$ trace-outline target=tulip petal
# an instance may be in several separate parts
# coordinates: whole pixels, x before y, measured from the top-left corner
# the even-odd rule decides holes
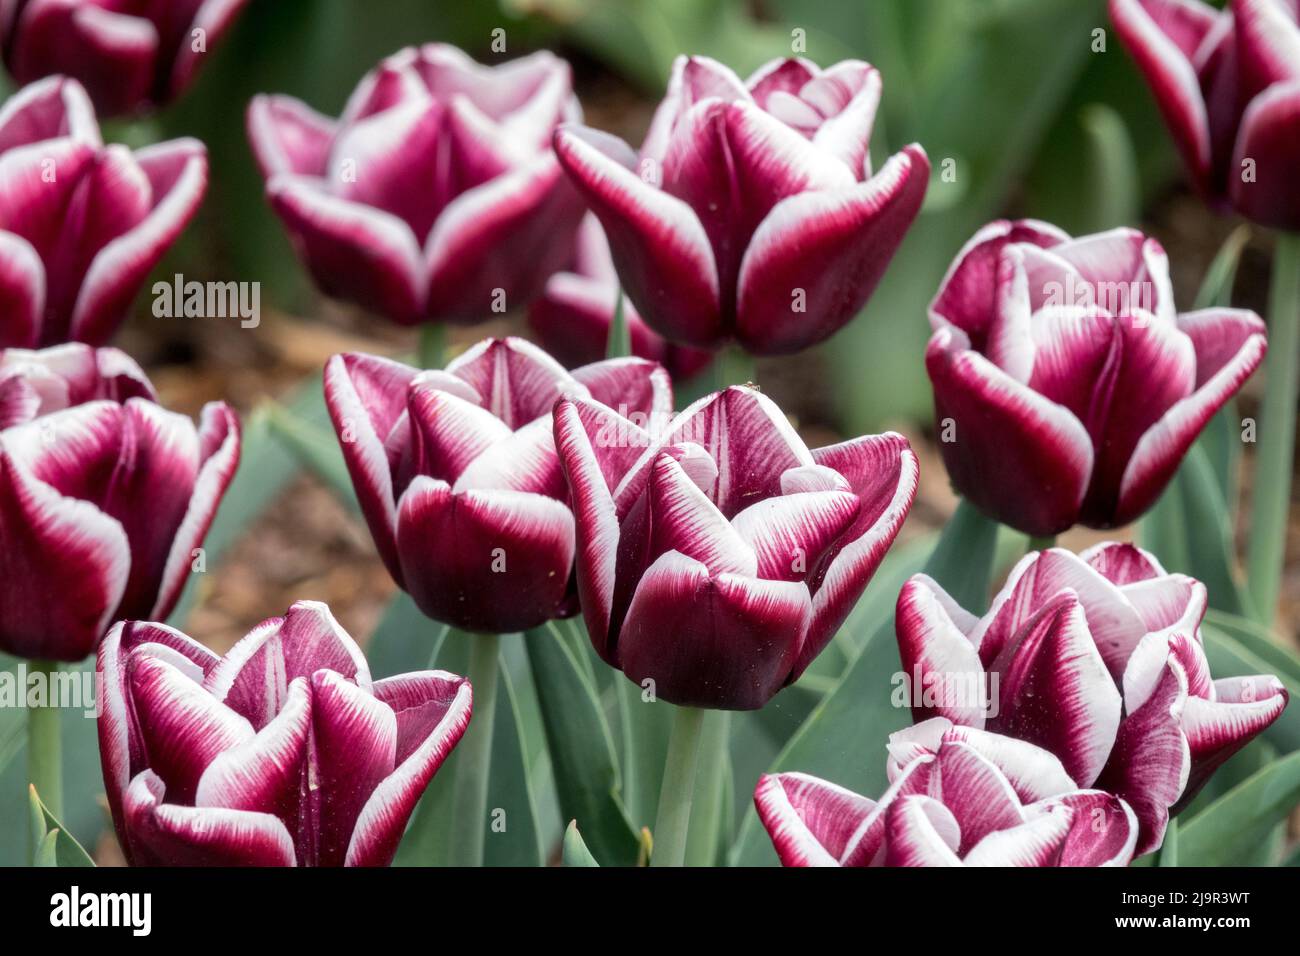
[[[329,195],[322,180],[294,175],[274,175],[266,186],[269,200],[283,222],[299,254],[324,292],[364,305],[402,324],[414,324],[424,318],[424,266],[417,238],[402,220],[380,210]]]
[[[784,495],[754,504],[737,514],[733,522],[734,529],[758,555],[758,576],[771,580],[802,581],[821,576],[823,556],[855,520],[859,510],[859,499],[848,491],[814,491]]]
[[[478,455],[461,471],[452,488],[454,494],[472,490],[500,489],[539,494],[566,501],[568,494],[554,445],[553,422],[544,415],[487,448]]]
[[[297,99],[288,96],[259,94],[250,102],[246,120],[248,137],[263,176],[268,179],[279,173],[295,173],[310,176],[324,176],[330,149],[338,128],[337,122],[318,113]]]
[[[77,661],[89,654],[110,623],[125,589],[131,565],[131,549],[122,526],[91,503],[64,495],[32,474],[6,447],[14,434],[13,429],[0,439],[0,535],[6,546],[0,549],[0,617],[3,621],[2,640],[5,652],[30,658]]]
[[[857,519],[843,535],[838,549],[814,593],[814,618],[793,676],[796,680],[841,627],[868,584],[908,515],[918,486],[919,464],[906,439],[894,432],[878,436],[867,436],[813,451],[814,460],[846,477],[860,502]]]
[[[1118,502],[1111,524],[1125,524],[1146,511],[1164,489],[1186,452],[1206,424],[1250,376],[1262,361],[1267,348],[1264,335],[1257,331],[1246,338],[1232,359],[1224,364],[1191,394],[1170,407],[1138,440],[1124,470],[1118,489]],[[1179,323],[1189,324],[1189,316],[1183,316]]]
[[[481,455],[497,444],[510,440],[513,434],[510,427],[490,411],[435,387],[423,387],[417,384],[411,391],[409,408],[415,460],[419,473],[445,481],[454,481]]]
[[[918,795],[906,795],[890,804],[886,813],[886,852],[884,865],[894,867],[960,866],[961,862],[955,851],[960,841],[960,831],[956,820],[943,804],[929,797]]]
[[[1086,428],[1072,413],[1012,379],[970,348],[963,332],[953,326],[936,331],[926,351],[926,366],[934,386],[937,422],[953,424],[954,440],[941,442],[940,449],[954,485],[981,510],[1023,532],[1040,536],[1058,533],[1074,525],[1093,465],[1094,453]]]
[[[345,862],[346,866],[383,866],[390,862],[403,835],[408,819],[433,776],[465,732],[471,716],[472,692],[468,681],[444,672],[419,672],[375,682],[375,696],[394,710],[397,721],[397,767],[373,792],[362,809],[353,831]]]
[[[673,412],[673,397],[671,377],[659,364],[639,358],[627,357],[596,362],[573,370],[573,377],[588,389],[594,399],[618,411],[623,417],[638,416],[647,422],[651,430],[656,430],[668,421]]]
[[[1060,849],[1056,865],[1063,867],[1127,866],[1133,857],[1139,830],[1137,819],[1131,807],[1122,800],[1106,792],[1082,790],[1066,794],[1054,800],[1047,801],[1047,805],[1062,804],[1073,812],[1073,821]],[[1025,808],[1028,814],[1033,815],[1041,810],[1041,806]]]
[[[1300,162],[1300,152],[1294,131],[1300,122],[1300,82],[1294,81],[1270,87],[1251,102],[1242,119],[1234,157],[1234,169],[1240,172],[1229,179],[1233,203],[1242,214],[1257,222],[1286,230],[1295,230],[1300,223],[1300,195],[1294,185],[1294,177],[1290,174]],[[1249,182],[1241,172],[1252,159],[1254,178]]]
[[[661,454],[653,466],[648,495],[651,536],[647,561],[652,561],[662,554],[677,552],[703,565],[711,575],[728,573],[749,577],[757,576],[758,560],[755,550],[687,475],[680,464],[669,455]]]
[[[165,790],[164,782],[151,771],[145,770],[131,782],[124,800],[124,828],[132,861],[140,866],[295,866],[297,862],[293,841],[283,822],[271,814],[213,808],[197,808],[162,802]]]
[[[790,354],[828,338],[859,311],[875,289],[921,207],[928,183],[929,163],[923,149],[913,144],[891,158],[871,180],[848,188],[795,195],[780,202],[757,228],[741,262],[738,280],[736,334],[742,345],[756,354]]]
[[[1215,681],[1212,699],[1189,695],[1182,716],[1182,727],[1187,739],[1191,760],[1189,779],[1175,810],[1187,805],[1214,771],[1278,718],[1289,702],[1287,690],[1275,676],[1229,677]]]
[[[909,696],[914,720],[919,722],[938,715],[959,724],[983,728],[989,706],[984,670],[975,647],[953,621],[939,594],[940,586],[924,575],[916,575],[906,583],[899,594],[895,617],[902,669],[911,689]]]
[[[145,279],[194,216],[206,190],[208,174],[206,150],[198,140],[182,139],[150,146],[135,153],[134,158],[149,179],[154,204],[146,217],[99,250],[89,267],[77,297],[71,320],[71,337],[97,345],[107,340],[120,322]]]
[[[1007,646],[990,670],[1001,678],[999,714],[988,722],[988,729],[1040,745],[1059,756],[1068,774],[1082,785],[1090,786],[1104,767],[1121,720],[1122,698],[1089,632],[1089,620],[1075,592],[1066,589],[1047,602],[1025,625],[1015,643]]]
[[[688,204],[644,181],[633,169],[638,161],[625,144],[591,130],[562,127],[555,134],[555,154],[604,227],[624,290],[648,325],[671,340],[700,348],[718,346],[726,335],[720,314],[721,294],[713,251],[702,223]]]
[[[397,542],[406,588],[427,616],[473,632],[510,633],[535,627],[562,613],[568,590],[574,552],[574,519],[566,504],[540,495],[498,490],[455,493],[444,483],[422,476],[413,481],[398,504]]]
[[[25,238],[45,261],[52,255],[61,237],[64,217],[76,194],[77,187],[85,171],[94,160],[95,150],[90,144],[65,136],[58,139],[18,145],[0,154],[0,221],[5,231]],[[58,172],[51,178],[50,170]]]
[[[1070,831],[1074,816],[1064,807],[1053,804],[1022,824],[990,833],[971,849],[963,861],[967,866],[990,867],[1040,867],[1056,865],[1061,846]]]
[[[1117,585],[1122,586],[1160,577],[1164,577],[1167,573],[1155,555],[1133,544],[1118,542],[1103,542],[1079,553],[1079,558],[1092,567],[1108,580]]]
[[[1059,758],[1051,751],[1017,738],[964,726],[953,726],[943,734],[942,742],[960,741],[970,746],[995,765],[1007,779],[1023,803],[1030,803],[1074,790],[1077,785],[1066,772]]]
[[[1123,338],[1118,326],[1107,313],[1096,308],[1064,307],[1058,309],[1044,308],[1034,315],[1029,334],[1032,341],[1032,372],[1026,380],[1030,388],[1071,411],[1087,427],[1095,447],[1106,438],[1104,427],[1110,410],[1114,384],[1120,365]]]
[[[756,787],[754,799],[759,818],[769,835],[783,865],[789,867],[816,866],[835,866],[858,826],[876,806],[875,802],[846,789],[804,773],[763,774]]]
[[[586,395],[585,389],[553,358],[535,345],[520,338],[486,339],[465,352],[447,366],[447,371],[469,384],[482,398],[482,405],[512,431],[550,412],[558,399]]]
[[[40,340],[45,304],[45,271],[41,259],[29,242],[20,236],[0,229],[0,349],[15,347],[34,347]]]
[[[959,855],[964,855],[992,833],[1017,827],[1024,820],[1019,798],[1007,779],[993,763],[972,747],[960,741],[947,741],[938,752],[938,773],[934,779],[939,785],[939,796],[958,824],[960,835]]]
[[[1115,794],[1131,806],[1139,822],[1140,830],[1135,853],[1141,856],[1159,847],[1163,841],[1170,808],[1184,791],[1189,778],[1190,756],[1187,740],[1181,728],[1182,715],[1187,701],[1187,680],[1181,665],[1171,658],[1161,679],[1144,704],[1128,713],[1120,724],[1107,765],[1096,783],[1097,788]]]
[[[168,96],[177,96],[191,84],[200,64],[208,54],[208,50],[214,47],[231,27],[248,0],[204,0],[198,8],[185,36],[186,42],[181,43],[171,70],[168,87]],[[206,39],[206,45],[199,50],[193,39],[195,32],[200,30]]]
[[[703,564],[672,550],[659,557],[642,576],[618,637],[617,653],[623,672],[635,683],[651,687],[658,697],[679,705],[741,710],[756,709],[766,703],[784,684],[797,655],[812,610],[808,592],[802,584],[759,580],[731,574],[712,576]]]

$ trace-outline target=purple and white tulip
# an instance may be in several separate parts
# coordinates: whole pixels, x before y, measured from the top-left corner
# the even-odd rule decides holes
[[[257,96],[248,112],[248,134],[264,176],[269,199],[318,285],[327,293],[357,303],[404,325],[436,320],[473,324],[530,301],[570,258],[573,238],[583,214],[581,200],[567,182],[549,145],[556,124],[581,116],[567,63],[544,51],[494,67],[480,66],[455,47],[433,43],[393,54],[363,79],[338,120],[322,116],[297,100],[283,96]]]
[[[549,279],[543,293],[529,308],[529,325],[547,351],[570,369],[602,359],[607,353],[610,332],[621,289],[604,233],[597,219],[588,213],[579,230],[571,271],[558,272]],[[623,296],[622,304],[633,355],[660,363],[677,380],[694,376],[713,361],[713,352],[674,345],[653,332],[645,323],[630,300]]]
[[[970,866],[1071,867],[1126,866],[1133,857],[1139,829],[1134,811],[1124,800],[1104,791],[1079,788],[1052,753],[1032,744],[936,717],[889,736],[887,770],[891,786],[877,801],[805,773],[764,774],[754,793],[758,813],[784,866]]]
[[[605,228],[623,288],[649,326],[672,342],[711,350],[733,339],[751,353],[765,355],[794,353],[822,341],[846,324],[866,303],[920,209],[928,183],[929,161],[919,145],[906,146],[873,175],[867,149],[881,93],[880,73],[864,62],[848,59],[824,70],[804,59],[774,59],[744,82],[724,64],[699,56],[680,58],[639,154],[618,138],[580,126],[562,126],[555,135],[556,154]]]
[[[1255,370],[1266,352],[1265,324],[1251,311],[1220,308],[1177,314],[1165,254],[1158,242],[1128,228],[1074,239],[1046,223],[998,221],[983,228],[958,255],[929,311],[933,333],[925,357],[933,387],[942,454],[954,486],[975,505],[1001,522],[1031,535],[1054,535],[1080,523],[1100,529],[1134,521],[1156,501],[1205,424]]]
[[[32,348],[72,341],[101,345],[117,330],[146,277],[194,215],[206,189],[207,163],[204,145],[192,139],[173,140],[133,152],[123,145],[104,145],[90,100],[78,82],[55,76],[23,88],[0,107],[0,347]]]
[[[1107,543],[1078,554],[1056,548],[1024,556],[984,617],[978,619],[957,605],[938,584],[923,574],[914,576],[902,589],[897,603],[896,628],[904,672],[913,680],[912,710],[917,720],[939,715],[965,727],[988,730],[1033,743],[1054,753],[1075,785],[1114,793],[1134,808],[1140,824],[1139,855],[1160,847],[1170,814],[1186,806],[1217,767],[1272,723],[1287,706],[1287,691],[1273,675],[1212,680],[1198,630],[1208,602],[1204,584],[1183,575],[1166,573],[1154,556],[1132,545]]]
[[[1110,0],[1110,13],[1118,33],[1147,80],[1198,191],[1217,206],[1232,207],[1251,220],[1285,230],[1300,231],[1300,187],[1294,171],[1300,167],[1300,4],[1293,0],[1233,0],[1221,11],[1198,0]]]
[[[894,433],[869,436],[810,451],[775,404],[752,387],[732,387],[699,400],[660,430],[645,430],[615,417],[596,401],[570,397],[555,407],[555,440],[571,492],[576,523],[578,588],[589,634],[600,657],[642,686],[653,680],[655,695],[676,705],[755,710],[803,673],[847,617],[904,521],[916,492],[918,463],[905,438]]]
[[[574,521],[553,438],[551,411],[560,397],[579,397],[613,421],[663,419],[672,412],[671,382],[663,368],[637,357],[603,361],[568,372],[545,352],[520,338],[484,340],[441,370],[422,371],[387,359],[361,354],[337,355],[329,361],[325,374],[326,401],[361,505],[380,554],[394,579],[429,617],[475,633],[509,633],[528,629],[576,612],[573,581]]]
[[[130,621],[116,625],[101,645],[96,666],[104,695],[98,725],[104,783],[120,843],[131,864],[178,866],[384,866],[390,863],[409,817],[432,777],[464,732],[472,714],[472,690],[466,679],[441,671],[421,671],[373,681],[363,653],[322,604],[304,601],[253,629],[222,658],[180,632],[162,624]]]
[[[85,85],[98,110],[105,115],[121,115],[165,104],[182,93],[192,82],[202,62],[232,24],[248,0],[3,0],[0,4],[0,50],[11,73],[20,85],[58,74],[73,78]]]
[[[224,402],[205,406],[198,429],[187,417],[167,411],[155,402],[152,386],[132,360],[119,351],[71,344],[40,351],[0,350],[0,650],[28,658],[78,661],[90,653],[112,622],[131,617],[165,618],[174,606],[240,458],[239,420]]]

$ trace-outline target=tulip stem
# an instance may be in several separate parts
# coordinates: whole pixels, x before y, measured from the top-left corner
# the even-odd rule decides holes
[[[652,867],[668,866],[679,867],[685,863],[686,848],[705,711],[699,708],[677,707],[674,714],[653,836]]]
[[[1247,566],[1248,585],[1257,617],[1265,626],[1272,626],[1278,599],[1284,558],[1293,467],[1297,384],[1300,361],[1300,234],[1279,234],[1275,253],[1270,303],[1269,344],[1265,368],[1265,388],[1260,417]]]
[[[733,385],[758,384],[754,358],[738,346],[733,345],[724,348],[715,358],[714,365],[719,391]]]
[[[41,673],[45,675],[46,699],[41,706],[29,706],[27,712],[28,743],[27,754],[28,782],[34,786],[42,802],[54,817],[62,820],[62,771],[60,711],[51,696],[54,692],[59,664],[55,661],[31,661],[28,666],[29,674]]]
[[[453,865],[475,867],[482,865],[485,836],[488,825],[488,789],[499,671],[499,635],[493,634],[464,635],[472,643],[468,676],[473,692],[473,717],[458,747],[452,801],[452,835],[451,860]]]
[[[423,369],[442,369],[446,363],[446,357],[445,326],[439,322],[429,322],[420,327],[418,350],[418,364]]]
[[[1056,535],[1048,535],[1044,536],[1030,536],[1028,540],[1027,553],[1046,550],[1055,547],[1057,539]]]

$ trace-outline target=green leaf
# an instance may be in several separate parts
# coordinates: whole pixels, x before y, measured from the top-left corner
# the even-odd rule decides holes
[[[1154,855],[1153,865],[1160,867],[1176,867],[1180,865],[1178,857],[1179,829],[1179,822],[1177,818],[1171,818],[1168,822],[1162,845]]]
[[[43,804],[34,786],[29,786],[29,808],[33,834],[37,835],[38,842],[33,865],[55,867],[95,867],[94,862],[84,849]]]
[[[1214,773],[1194,799],[1179,815],[1183,821],[1191,820],[1237,786],[1276,761],[1279,756],[1278,749],[1262,737],[1257,737],[1227,761]],[[1266,838],[1255,843],[1236,847],[1232,854],[1232,866],[1273,866],[1279,858],[1285,841],[1286,824],[1283,822],[1274,827]]]
[[[613,676],[618,710],[622,751],[623,791],[627,815],[634,828],[652,827],[657,814],[658,802],[672,721],[671,708],[646,703],[642,698],[642,688],[617,671]]]
[[[1231,305],[1232,292],[1241,255],[1249,241],[1251,233],[1250,227],[1244,224],[1237,227],[1222,244],[1205,276],[1199,289],[1194,306],[1196,310],[1214,307],[1225,307]]]
[[[600,865],[588,849],[578,829],[576,820],[571,820],[566,829],[563,841],[563,865],[567,867],[599,867]]]
[[[876,797],[887,788],[885,742],[888,735],[911,724],[911,710],[898,699],[901,664],[891,615],[867,641],[833,690],[819,704],[778,755],[768,772],[799,771],[819,776],[866,796]],[[988,603],[990,571],[998,543],[999,526],[963,501],[945,529],[923,568],[971,612],[980,613]],[[751,865],[774,862],[775,854],[753,808],[747,809],[732,856],[734,864]]]
[[[607,358],[622,358],[632,355],[630,331],[625,312],[625,300],[621,286],[617,291],[617,296],[608,335],[607,346]]]
[[[490,829],[484,841],[484,863],[488,866],[539,866],[545,858],[532,781],[523,743],[526,733],[520,713],[518,684],[527,680],[526,666],[515,635],[503,636],[502,661],[497,697],[487,802],[494,820],[504,823],[504,830]],[[450,810],[459,763],[457,750],[453,750],[430,784],[420,802],[394,861],[399,866],[446,866],[450,858],[451,828],[457,825]],[[470,638],[425,620],[426,627],[439,629],[432,666],[460,674],[468,672]]]
[[[271,431],[300,462],[307,469],[319,477],[341,502],[356,513],[360,511],[351,479],[335,433],[332,429],[314,424],[277,403],[271,402],[266,405],[267,420]]]
[[[633,864],[637,855],[637,836],[622,803],[619,766],[609,725],[588,671],[563,631],[552,622],[525,634],[525,646],[538,696],[562,814],[579,822],[594,856],[604,866]]]
[[[1300,801],[1300,753],[1293,753],[1259,771],[1181,826],[1179,841],[1179,854],[1183,866],[1214,866],[1229,865],[1238,853],[1268,838],[1272,830],[1289,816]]]

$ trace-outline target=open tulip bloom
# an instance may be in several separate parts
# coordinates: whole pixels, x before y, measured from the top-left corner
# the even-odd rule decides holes
[[[192,139],[174,140],[133,151],[122,145],[104,145],[90,100],[78,82],[56,76],[24,87],[0,107],[0,346],[35,347],[73,341],[102,345],[116,331],[146,278],[195,213],[207,186],[207,163],[204,145]]]
[[[136,865],[385,866],[390,862],[417,800],[470,721],[472,690],[466,679],[441,671],[421,671],[373,681],[362,652],[321,603],[299,601],[285,615],[262,622],[221,658],[177,630],[161,624],[130,621],[116,626],[101,645],[97,663],[104,699],[98,727],[104,780],[117,834],[128,859]]]
[[[1102,529],[1127,524],[1142,515],[1158,498],[1202,428],[1260,364],[1266,350],[1264,323],[1251,311],[1222,308],[1177,314],[1164,251],[1157,242],[1130,228],[1073,239],[1046,223],[997,221],[985,227],[959,253],[929,311],[933,332],[925,362],[933,385],[942,456],[955,488],[985,513],[1029,535],[1052,536],[1078,523]]]
[[[963,727],[991,731],[1032,743],[1054,753],[1073,785],[1114,793],[1134,809],[1140,829],[1136,852],[1142,854],[1160,847],[1170,814],[1186,806],[1216,768],[1279,717],[1289,701],[1285,688],[1273,675],[1212,679],[1199,628],[1208,601],[1205,586],[1183,575],[1166,573],[1154,556],[1130,544],[1102,544],[1077,556],[1060,548],[1031,553],[1020,561],[982,619],[968,613],[928,576],[915,575],[900,592],[895,620],[903,671],[912,683],[911,706],[917,721],[937,715]]]
[[[873,175],[867,149],[882,89],[879,73],[865,62],[848,60],[823,70],[805,59],[773,60],[744,82],[723,64],[698,56],[677,59],[666,97],[659,107],[639,154],[621,140],[585,127],[562,126],[555,135],[556,154],[605,228],[623,287],[646,324],[670,341],[699,348],[717,348],[732,338],[753,355],[792,354],[824,340],[848,322],[868,300],[922,205],[930,166],[920,145],[908,145]]]
[[[763,775],[753,797],[760,817],[784,866],[983,866],[1054,867],[1126,866],[1134,855],[1139,825],[1133,810],[1123,799],[1100,790],[1080,789],[1052,753],[1030,743],[935,717],[889,737],[887,771],[891,786],[877,801],[813,776],[796,772]]]
[[[555,441],[571,491],[577,530],[578,587],[589,634],[599,656],[640,685],[650,682],[657,697],[684,706],[741,710],[761,707],[784,686],[798,678],[834,635],[861,594],[905,519],[916,491],[918,463],[905,438],[894,433],[869,436],[810,451],[773,402],[751,387],[732,387],[693,403],[656,436],[614,416],[597,402],[576,396],[561,401],[555,411]]]
[[[357,303],[404,325],[439,320],[475,324],[507,306],[521,306],[540,293],[548,277],[566,264],[583,210],[579,197],[568,184],[549,145],[556,124],[580,116],[567,64],[545,51],[491,68],[477,64],[452,46],[431,44],[390,56],[362,80],[338,121],[321,116],[299,101],[285,96],[257,96],[248,112],[248,134],[266,180],[267,196],[317,283],[325,292]]]
[[[59,73],[77,79],[87,87],[96,106],[105,115],[125,114],[168,102],[189,87],[202,62],[233,22],[248,0],[13,0],[0,4],[0,50],[14,78],[21,84]]]
[[[530,327],[550,354],[570,368],[595,362],[607,356],[611,330],[622,293],[604,232],[593,215],[587,214],[579,230],[571,271],[558,272],[549,279],[543,293],[530,307],[528,317]],[[651,330],[641,318],[634,305],[624,295],[621,300],[632,355],[661,363],[674,379],[688,378],[698,373],[712,361],[713,352],[674,345]]]
[[[175,604],[239,460],[240,435],[237,417],[223,402],[206,405],[199,425],[156,404],[149,382],[136,364],[121,352],[72,344],[40,351],[0,350],[0,591],[0,650],[28,658],[76,661],[88,655],[111,624],[126,617],[165,619]]]

